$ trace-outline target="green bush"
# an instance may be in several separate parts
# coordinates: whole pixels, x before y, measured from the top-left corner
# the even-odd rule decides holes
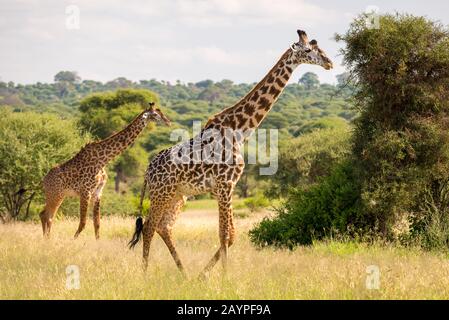
[[[334,232],[345,233],[355,230],[363,229],[370,225],[363,213],[360,198],[360,187],[357,182],[357,178],[350,162],[346,161],[336,166],[329,175],[313,186],[308,189],[298,188],[292,191],[283,207],[278,211],[278,215],[273,218],[266,218],[250,231],[250,239],[256,244],[260,246],[270,245],[292,247],[299,244],[304,245],[311,244],[314,239],[320,239]]]
[[[243,203],[245,207],[249,209],[252,213],[259,211],[264,208],[268,207],[270,205],[270,201],[266,198],[260,193],[259,193],[252,197],[246,198]]]
[[[88,142],[89,137],[81,134],[75,122],[71,120],[63,120],[56,116],[31,112],[12,112],[7,109],[0,109],[0,220],[21,219],[29,219],[36,209],[32,202],[42,201],[43,197],[41,185],[42,179],[51,168],[73,156],[82,146]]]
[[[334,128],[322,129],[318,129],[294,139],[288,139],[287,142],[280,146],[279,156],[280,160],[278,169],[275,175],[270,178],[270,186],[265,193],[270,197],[283,197],[288,193],[289,189],[297,187],[307,187],[315,183],[323,177],[329,175],[332,167],[350,153],[350,126],[345,122],[344,125]]]

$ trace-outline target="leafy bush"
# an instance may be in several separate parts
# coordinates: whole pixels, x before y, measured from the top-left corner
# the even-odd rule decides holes
[[[271,186],[266,192],[267,196],[272,197],[278,197],[287,195],[290,188],[299,187],[306,187],[315,183],[321,178],[329,174],[332,167],[350,153],[350,133],[348,124],[339,128],[319,129],[289,141],[280,146],[279,158],[280,158],[278,170],[270,179]]]
[[[3,108],[0,113],[0,218],[6,220],[19,218],[24,219],[29,217],[30,213],[27,209],[33,200],[42,200],[41,182],[43,177],[52,167],[74,155],[88,141],[90,137],[81,135],[74,121],[60,119],[54,115],[38,114],[30,112],[15,113]]]
[[[344,233],[365,228],[370,225],[363,213],[360,198],[360,187],[357,182],[357,178],[349,161],[338,165],[332,170],[331,174],[318,183],[308,189],[298,188],[292,191],[285,204],[279,211],[277,216],[273,218],[266,218],[250,231],[250,238],[256,244],[261,246],[270,245],[292,247],[299,244],[304,245],[311,244],[314,239],[320,239],[334,232]]]
[[[255,196],[247,198],[243,202],[245,207],[249,209],[252,213],[259,211],[264,208],[268,207],[270,205],[270,201],[266,198],[260,193],[259,193],[255,195]]]

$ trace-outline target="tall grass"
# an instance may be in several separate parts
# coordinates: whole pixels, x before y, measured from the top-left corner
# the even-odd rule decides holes
[[[102,239],[94,241],[93,228],[90,224],[77,240],[71,239],[78,223],[78,219],[64,219],[55,222],[52,237],[49,241],[42,240],[40,226],[34,223],[18,223],[0,226],[0,299],[7,299],[422,299],[449,298],[449,263],[446,256],[419,250],[377,245],[370,246],[358,243],[329,241],[316,243],[310,247],[301,247],[293,251],[268,248],[260,250],[252,246],[246,233],[263,214],[235,220],[238,235],[236,243],[230,250],[228,278],[224,280],[221,275],[221,264],[217,265],[206,281],[200,281],[195,278],[218,248],[218,217],[215,210],[189,210],[183,213],[174,229],[177,247],[189,275],[187,280],[182,278],[163,242],[156,235],[151,248],[149,269],[145,274],[141,268],[141,245],[131,252],[125,246],[131,235],[134,218],[105,217],[102,221],[101,233]],[[66,288],[66,269],[68,265],[77,265],[80,271],[80,290],[70,290]],[[368,265],[377,265],[380,269],[380,290],[370,290],[365,285]]]

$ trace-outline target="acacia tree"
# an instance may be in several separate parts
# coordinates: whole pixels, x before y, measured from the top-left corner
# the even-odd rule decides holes
[[[154,102],[158,103],[158,96],[154,93],[148,90],[142,89],[138,90],[134,89],[121,89],[111,92],[95,93],[82,100],[80,104],[81,117],[80,122],[81,126],[90,132],[96,139],[103,139],[125,128],[148,104],[148,102]],[[146,163],[147,159],[147,154],[143,148],[141,143],[143,138],[139,137],[134,145],[127,149],[113,162],[112,167],[115,173],[115,191],[120,193],[120,183],[126,181],[126,177],[134,176],[138,174]]]
[[[307,72],[299,79],[298,83],[304,86],[306,90],[311,90],[309,89],[317,88],[320,84],[319,78],[318,77],[315,73],[311,72]]]
[[[387,236],[397,237],[423,231],[435,217],[447,217],[449,211],[449,31],[445,26],[422,17],[396,14],[380,16],[380,29],[366,28],[364,15],[355,20],[345,34],[337,36],[337,40],[345,42],[346,47],[343,51],[344,61],[357,85],[356,104],[361,113],[355,124],[353,152],[355,159],[354,165],[360,169],[362,184],[361,194],[366,206],[366,214],[375,218],[379,231]],[[449,239],[447,234],[445,240],[449,245]]]
[[[68,159],[80,149],[87,141],[89,137],[81,135],[74,121],[68,120],[62,120],[55,116],[29,112],[23,113],[14,113],[4,108],[0,113],[0,219],[4,222],[17,219],[26,219],[29,215],[31,202],[42,198],[41,185],[42,177],[55,165]]]

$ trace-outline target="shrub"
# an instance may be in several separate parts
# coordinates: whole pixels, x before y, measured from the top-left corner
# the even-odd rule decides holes
[[[266,218],[250,231],[250,238],[256,244],[261,246],[271,245],[292,247],[299,244],[304,245],[312,243],[313,239],[320,239],[335,231],[345,233],[352,229],[366,228],[370,224],[362,214],[359,187],[356,176],[349,161],[345,161],[334,168],[329,176],[324,178],[318,183],[308,189],[298,188],[292,191],[284,205],[278,212],[277,216],[273,218]]]
[[[350,131],[347,123],[339,128],[317,129],[316,130],[292,140],[280,147],[279,158],[280,158],[278,171],[270,178],[271,186],[266,192],[267,196],[272,197],[286,196],[290,188],[299,187],[306,187],[317,182],[320,179],[330,173],[332,167],[350,153]]]
[[[249,209],[251,213],[253,213],[259,211],[264,208],[268,207],[270,205],[270,201],[260,193],[259,193],[255,195],[255,196],[247,198],[243,202],[245,207]]]
[[[44,175],[53,167],[73,155],[87,142],[89,138],[80,134],[75,122],[70,120],[63,120],[54,115],[38,114],[32,112],[16,113],[4,109],[0,111],[0,217],[4,220],[29,218],[31,212],[28,208],[33,207],[30,201],[42,200],[42,193],[41,182]]]

